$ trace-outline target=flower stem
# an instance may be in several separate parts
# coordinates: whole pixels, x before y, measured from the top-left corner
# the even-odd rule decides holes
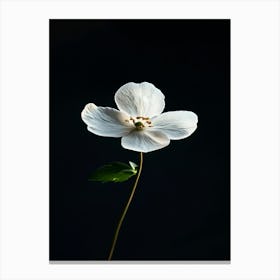
[[[139,179],[141,174],[143,162],[143,154],[141,151],[140,156],[140,161],[138,173],[131,193],[127,203],[119,221],[117,228],[115,232],[113,241],[108,260],[111,260],[115,247],[118,237],[120,229],[122,225],[124,219],[134,195]]]

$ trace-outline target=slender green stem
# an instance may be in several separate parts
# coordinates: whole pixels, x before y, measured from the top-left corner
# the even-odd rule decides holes
[[[143,154],[141,151],[140,156],[140,161],[138,173],[130,196],[119,221],[114,237],[108,260],[111,260],[115,248],[119,233],[121,227],[126,214],[128,210],[130,204],[132,200],[141,174],[143,162]]]

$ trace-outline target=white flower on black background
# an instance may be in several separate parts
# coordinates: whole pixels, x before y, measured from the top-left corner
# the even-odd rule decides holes
[[[170,140],[179,140],[188,137],[196,130],[197,126],[198,118],[196,114],[190,111],[177,111],[163,112],[165,105],[165,97],[161,91],[152,84],[147,82],[138,83],[130,82],[121,87],[115,94],[115,101],[119,110],[113,108],[97,106],[92,103],[87,104],[81,114],[83,120],[87,125],[88,130],[96,135],[108,137],[122,137],[121,144],[123,148],[139,152],[151,152],[165,147],[170,144]]]

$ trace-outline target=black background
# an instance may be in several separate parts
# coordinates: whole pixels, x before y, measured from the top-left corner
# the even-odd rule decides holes
[[[188,110],[195,112],[199,118],[198,128],[191,137],[171,143],[167,148],[144,154],[143,172],[137,190],[122,227],[114,255],[113,260],[230,260],[230,20],[50,20],[50,260],[107,260],[115,229],[131,190],[135,177],[121,184],[113,183],[104,184],[88,181],[88,177],[98,167],[111,161],[138,162],[138,153],[123,149],[118,138],[99,137],[89,132],[79,116],[86,103],[93,102],[97,105],[115,107],[114,94],[119,87],[128,82],[150,81],[166,95],[165,111]]]

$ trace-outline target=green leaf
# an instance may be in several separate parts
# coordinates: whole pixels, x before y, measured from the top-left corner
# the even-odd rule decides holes
[[[138,165],[131,161],[129,161],[129,163],[132,169],[135,170],[137,169]]]
[[[89,180],[92,181],[98,181],[103,183],[108,182],[122,182],[127,180],[131,177],[137,174],[136,164],[132,162],[128,162],[130,163],[130,165],[120,162],[113,162],[108,164],[107,164],[99,168],[90,176]]]

